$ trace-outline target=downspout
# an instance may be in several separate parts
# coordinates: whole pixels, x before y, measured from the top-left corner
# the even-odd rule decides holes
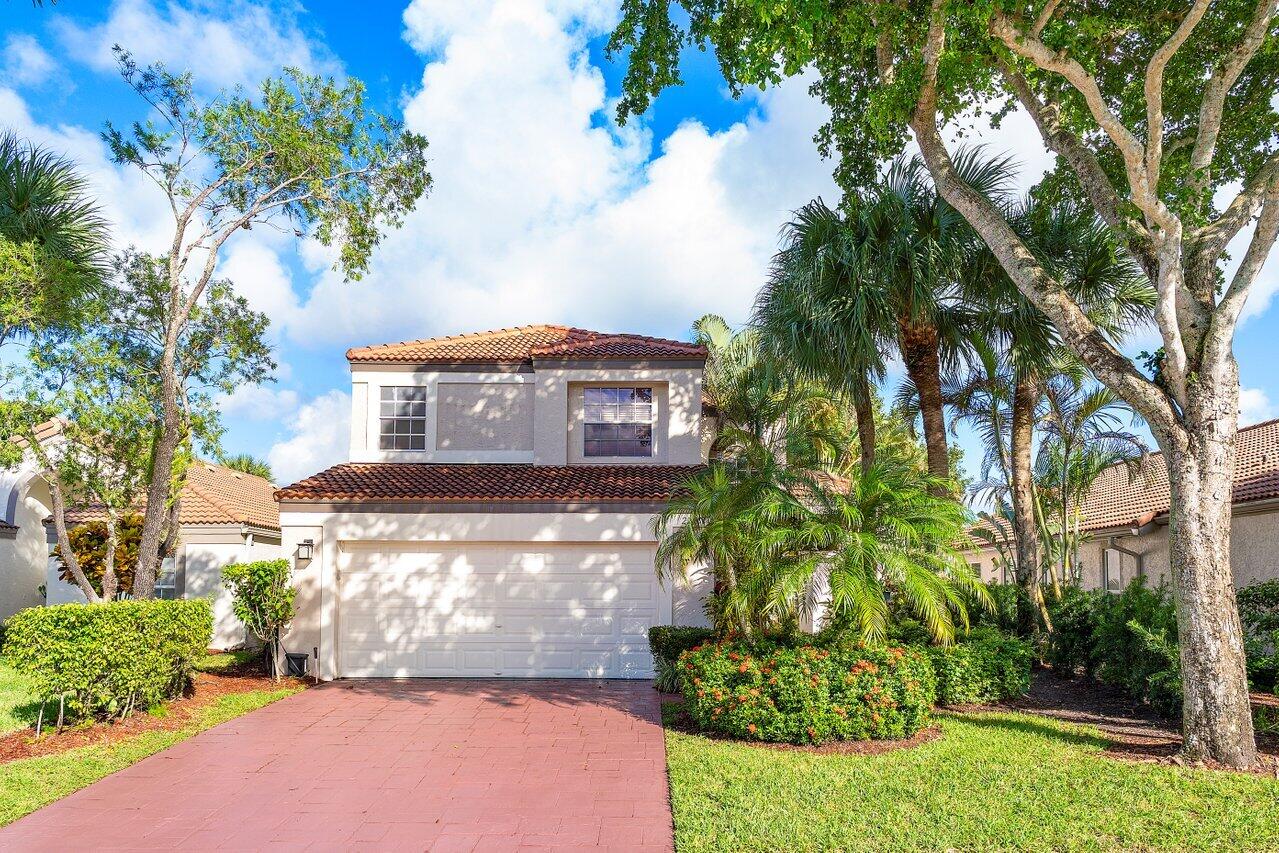
[[[1110,536],[1108,539],[1108,548],[1135,559],[1138,576],[1144,577],[1144,554],[1129,549],[1119,545],[1118,542],[1119,536]],[[1140,528],[1133,528],[1133,535],[1138,535]]]

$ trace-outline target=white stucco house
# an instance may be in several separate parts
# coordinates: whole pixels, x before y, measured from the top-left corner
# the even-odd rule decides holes
[[[179,519],[181,527],[177,553],[165,561],[165,570],[158,582],[157,594],[163,597],[208,597],[213,603],[215,621],[212,648],[231,649],[249,640],[242,624],[232,615],[230,595],[221,587],[221,569],[230,563],[277,558],[280,554],[279,512],[273,497],[274,486],[265,479],[201,461],[191,467],[181,500]],[[50,555],[56,538],[50,522],[51,504],[48,486],[29,461],[15,469],[0,472],[0,608],[0,620],[31,606],[85,601],[77,586],[61,579],[61,562]],[[72,525],[102,516],[92,506],[67,511],[67,522]],[[51,424],[40,437],[42,441],[58,442],[58,426]]]
[[[662,587],[654,570],[654,517],[674,490],[707,461],[701,385],[707,351],[693,344],[628,334],[606,334],[561,326],[539,325],[349,350],[353,407],[349,461],[278,490],[283,551],[293,562],[298,614],[284,643],[289,651],[310,654],[321,678],[393,676],[574,677],[650,677],[647,629],[654,624],[704,624],[705,574],[696,572],[689,587]]]
[[[1118,593],[1136,577],[1145,577],[1151,586],[1169,582],[1169,513],[1171,500],[1166,466],[1160,453],[1152,453],[1138,471],[1120,463],[1101,473],[1081,505],[1079,528],[1085,540],[1079,549],[1078,582],[1086,589],[1104,589]],[[1240,428],[1237,435],[1232,511],[1231,566],[1236,588],[1279,578],[1279,419]],[[1009,582],[1012,578],[1007,562],[993,545],[979,544],[969,561],[985,582]],[[1007,552],[1011,538],[1008,529],[998,532]]]

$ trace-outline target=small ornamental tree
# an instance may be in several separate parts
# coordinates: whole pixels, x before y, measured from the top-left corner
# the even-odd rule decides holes
[[[351,77],[339,82],[290,69],[263,82],[255,94],[240,88],[208,98],[198,93],[190,74],[173,74],[161,65],[140,66],[118,45],[115,52],[124,82],[150,107],[151,118],[124,126],[108,125],[102,135],[116,163],[137,168],[163,192],[173,217],[172,239],[157,269],[164,290],[165,326],[158,340],[157,395],[161,416],[151,467],[134,595],[151,597],[167,518],[176,499],[172,482],[181,475],[179,453],[188,431],[183,402],[182,350],[192,318],[212,286],[222,248],[238,234],[262,225],[313,239],[335,251],[336,265],[349,280],[361,278],[386,229],[397,227],[430,187],[425,138],[403,129],[399,123],[366,107],[364,84]]]
[[[281,638],[294,617],[295,589],[292,585],[289,561],[284,559],[230,565],[223,570],[223,584],[233,595],[233,612],[253,634],[267,644],[271,651],[272,675],[278,680],[280,676]]]

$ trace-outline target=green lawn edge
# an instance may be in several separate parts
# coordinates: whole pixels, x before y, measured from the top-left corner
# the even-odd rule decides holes
[[[875,755],[829,755],[775,750],[666,730],[667,757],[677,848],[682,852],[731,850],[954,851],[1279,850],[1279,781],[1262,777],[1124,761],[1102,755],[1106,740],[1099,731],[1028,714],[992,712],[973,714],[937,714],[943,737],[918,747]]]
[[[295,685],[271,690],[258,690],[221,696],[198,712],[192,723],[178,730],[146,732],[108,745],[89,745],[54,754],[0,764],[0,826],[7,825],[34,811],[192,736],[296,693],[303,689]]]

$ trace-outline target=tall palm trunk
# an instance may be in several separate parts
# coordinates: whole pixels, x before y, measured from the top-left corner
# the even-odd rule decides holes
[[[899,322],[900,348],[907,372],[917,391],[923,423],[929,473],[943,480],[951,475],[943,409],[943,400],[941,387],[939,338],[936,326],[923,322],[904,319]]]
[[[1019,370],[1016,377],[1011,418],[1011,480],[1017,581],[1023,593],[1023,600],[1019,600],[1017,617],[1019,633],[1030,634],[1037,630],[1039,619],[1043,619],[1045,626],[1049,625],[1042,598],[1039,575],[1041,567],[1040,543],[1035,516],[1031,459],[1035,408],[1039,399],[1036,379],[1030,372]]]
[[[874,418],[874,409],[868,380],[865,373],[858,373],[853,380],[853,399],[861,457],[860,459],[862,472],[867,472],[874,463],[876,444],[876,436]]]

